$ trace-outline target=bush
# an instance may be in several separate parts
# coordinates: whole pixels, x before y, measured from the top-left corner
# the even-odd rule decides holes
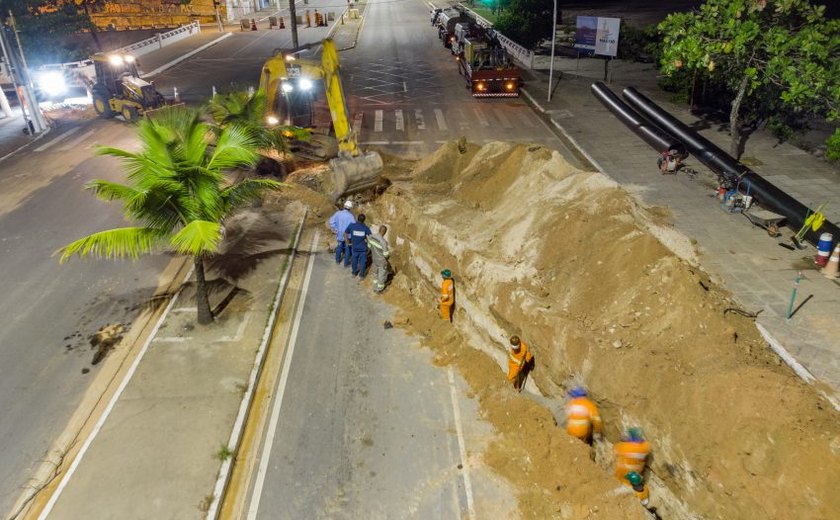
[[[832,161],[836,161],[840,160],[840,128],[837,128],[833,134],[833,135],[828,138],[826,142],[826,150],[825,155],[828,160]]]

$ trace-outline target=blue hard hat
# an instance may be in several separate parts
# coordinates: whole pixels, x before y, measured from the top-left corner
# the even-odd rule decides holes
[[[588,395],[586,390],[583,387],[577,386],[568,391],[569,396],[576,398],[580,397],[584,397]]]
[[[627,440],[634,442],[644,442],[644,436],[641,428],[636,427],[632,427],[627,430]]]

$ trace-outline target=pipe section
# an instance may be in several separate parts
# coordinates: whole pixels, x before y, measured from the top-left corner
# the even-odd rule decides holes
[[[677,150],[681,155],[685,155],[686,149],[682,143],[660,128],[645,119],[617,96],[602,82],[599,81],[591,85],[591,90],[594,96],[623,123],[639,137],[658,152]]]
[[[622,94],[630,106],[663,130],[681,141],[689,151],[705,165],[723,177],[731,184],[737,186],[742,193],[748,191],[761,206],[785,216],[788,226],[797,232],[804,224],[807,215],[813,212],[809,208],[757,174],[749,168],[733,158],[714,144],[677,119],[632,87],[627,87]],[[805,238],[814,245],[818,242],[819,233],[830,232],[836,237],[840,237],[840,229],[833,223],[826,220],[817,232],[809,229]]]

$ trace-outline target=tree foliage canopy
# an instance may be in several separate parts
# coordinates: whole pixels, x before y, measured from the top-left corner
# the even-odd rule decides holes
[[[805,110],[826,116],[830,120],[840,117],[840,20],[826,20],[823,6],[813,6],[806,0],[707,0],[697,12],[671,14],[658,26],[663,38],[662,69],[667,74],[678,74],[684,71],[712,77],[728,86],[732,95],[730,118],[730,130],[733,136],[733,153],[735,140],[739,138],[739,118],[744,101],[753,98],[764,98],[797,110]]]
[[[554,4],[553,0],[510,0],[509,7],[500,14],[494,27],[510,38],[526,48],[535,48],[541,41],[551,38],[554,25],[552,20]]]

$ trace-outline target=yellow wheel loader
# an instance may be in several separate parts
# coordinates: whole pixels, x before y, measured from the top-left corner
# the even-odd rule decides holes
[[[164,96],[157,91],[153,84],[140,78],[138,74],[134,57],[130,55],[99,53],[91,57],[95,70],[95,79],[91,80],[89,86],[95,111],[102,117],[108,119],[120,114],[128,122],[134,122],[142,115],[156,108],[163,106],[166,102]]]
[[[304,46],[293,53],[278,52],[263,65],[260,81],[260,90],[266,95],[267,121],[270,125],[284,124],[305,127],[311,129],[315,146],[309,148],[312,154],[324,159],[335,157],[330,160],[330,179],[325,179],[327,186],[326,192],[334,201],[345,195],[371,188],[380,182],[380,176],[383,166],[382,158],[378,153],[370,151],[362,153],[358,145],[358,136],[351,126],[345,95],[341,84],[338,52],[333,41],[328,38],[321,43]],[[316,123],[318,119],[318,101],[321,83],[329,112],[328,118],[335,133],[335,141],[323,132],[319,132]],[[321,61],[299,59],[295,56],[299,51],[317,45],[322,45]]]

